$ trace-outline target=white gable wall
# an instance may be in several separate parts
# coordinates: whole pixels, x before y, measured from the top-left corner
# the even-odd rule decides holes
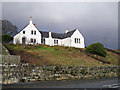
[[[32,43],[31,42],[31,38],[36,39],[36,43],[41,44],[41,34],[34,25],[30,23],[27,27],[24,28],[21,32],[14,36],[14,44],[16,44],[18,42],[21,44],[22,44],[22,38],[25,37],[26,39],[26,44],[34,44]],[[31,34],[31,30],[33,30],[33,35]],[[36,31],[36,35],[34,35],[34,31]],[[23,31],[25,31],[25,34],[23,34]],[[18,40],[19,40],[20,41],[18,41]]]
[[[77,28],[76,30],[71,37],[71,46],[74,47],[81,48],[85,48],[84,42],[84,38],[80,32],[79,32]],[[76,38],[80,39],[80,43],[75,43],[75,38]]]

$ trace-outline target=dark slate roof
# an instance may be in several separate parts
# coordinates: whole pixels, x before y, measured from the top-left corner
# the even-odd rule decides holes
[[[76,30],[76,29],[72,31],[70,31],[67,33],[57,33],[51,32],[51,34],[52,38],[63,39],[69,37],[73,36],[72,35]],[[49,37],[49,32],[41,31],[39,32],[43,35],[41,36],[47,38]]]
[[[14,35],[13,37],[19,33],[27,26],[30,24],[26,24],[28,25],[24,26],[24,28],[23,28]]]
[[[48,38],[49,36],[49,32],[43,31],[38,31],[41,33],[41,37],[45,37]]]

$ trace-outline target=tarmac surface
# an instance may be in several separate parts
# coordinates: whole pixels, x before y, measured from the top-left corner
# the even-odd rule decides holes
[[[45,89],[50,88],[48,89],[53,88],[57,88],[55,89],[60,88],[67,88],[65,89],[69,88],[73,88],[77,90],[79,90],[79,89],[80,88],[84,88],[84,90],[87,90],[87,88],[91,88],[93,89],[97,88],[101,88],[100,90],[103,88],[110,88],[108,89],[113,88],[117,88],[117,89],[119,88],[120,90],[120,84],[118,78],[106,78],[102,79],[98,79],[84,80],[77,80],[61,81],[42,81],[31,83],[24,83],[12,84],[2,85],[3,90],[4,89],[15,88],[29,88],[31,90],[30,88],[34,88],[32,89],[39,88],[47,88]],[[77,89],[74,88],[76,88],[78,88],[78,89]],[[72,89],[68,89],[70,90]]]

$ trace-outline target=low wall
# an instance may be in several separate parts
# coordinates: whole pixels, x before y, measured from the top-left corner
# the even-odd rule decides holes
[[[96,78],[113,77],[117,77],[118,67],[116,66],[108,66],[92,67],[75,66],[68,66],[70,67],[64,66],[38,66],[25,64],[21,64],[17,66],[7,66],[7,65],[2,67],[3,81],[2,83],[5,84],[17,83],[22,82],[33,82],[38,81],[55,80],[65,80],[72,79],[70,80],[77,79],[92,79]]]
[[[0,55],[0,63],[5,64],[7,63],[12,64],[19,64],[20,62],[20,56],[12,55]]]

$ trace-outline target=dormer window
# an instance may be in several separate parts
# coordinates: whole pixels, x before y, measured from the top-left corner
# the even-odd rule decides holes
[[[36,31],[34,31],[34,35],[36,35]]]
[[[23,31],[23,34],[25,34],[25,31]]]
[[[33,34],[33,29],[31,32],[32,36]]]

